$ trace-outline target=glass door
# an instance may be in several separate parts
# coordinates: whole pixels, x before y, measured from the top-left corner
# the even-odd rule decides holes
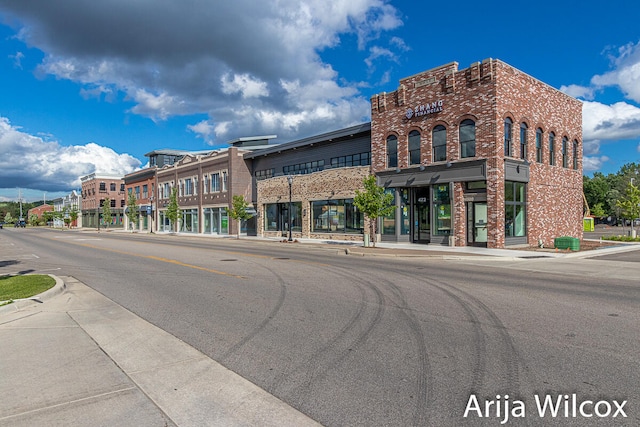
[[[467,202],[467,240],[469,245],[486,246],[488,238],[488,228],[487,202]]]
[[[419,243],[430,243],[430,222],[429,199],[429,190],[428,186],[423,188],[418,188],[414,189],[413,212],[413,241]]]

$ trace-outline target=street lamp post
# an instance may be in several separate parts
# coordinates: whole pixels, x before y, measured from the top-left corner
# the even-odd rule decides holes
[[[287,179],[289,187],[289,205],[288,224],[289,232],[288,241],[291,242],[292,240],[292,188],[293,178],[290,174],[289,176],[288,174]]]
[[[150,199],[150,205],[151,209],[150,216],[150,233],[153,234],[153,217],[154,219],[153,204],[154,196],[151,196]]]

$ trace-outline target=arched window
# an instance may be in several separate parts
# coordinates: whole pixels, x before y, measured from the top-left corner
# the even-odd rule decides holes
[[[555,135],[552,131],[549,135],[549,164],[551,165],[555,165],[555,151],[554,153],[555,147]]]
[[[468,119],[461,122],[459,130],[460,148],[460,158],[475,157],[476,136],[475,127],[475,121]]]
[[[512,156],[512,128],[513,123],[510,118],[506,118],[504,122],[504,156]]]
[[[536,146],[536,162],[541,163],[543,162],[542,149],[542,144],[543,132],[541,128],[536,129],[536,138],[535,142]]]
[[[572,146],[573,144],[572,150],[573,162],[573,169],[576,170],[578,169],[578,141],[576,140],[574,140]]]
[[[446,159],[446,129],[443,125],[438,125],[434,127],[432,134],[432,144],[433,160],[434,162],[445,161]]]
[[[409,165],[421,164],[420,139],[420,132],[414,130],[409,133],[408,139],[409,161]]]
[[[565,168],[569,167],[568,166],[568,139],[567,137],[563,137],[561,151],[562,149],[562,166]]]
[[[387,147],[387,168],[394,168],[398,166],[398,162],[397,149],[398,149],[397,142],[397,138],[394,134],[387,137],[386,145]]]
[[[520,158],[522,159],[526,159],[527,157],[527,132],[528,128],[527,124],[523,122],[520,126]]]

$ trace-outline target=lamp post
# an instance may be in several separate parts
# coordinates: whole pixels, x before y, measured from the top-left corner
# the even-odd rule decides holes
[[[153,204],[154,196],[151,196],[150,199],[150,208],[151,206],[150,213],[150,233],[153,234],[153,217],[154,219]]]
[[[292,175],[288,175],[287,178],[288,183],[289,187],[289,197],[288,224],[289,232],[288,241],[291,242],[292,240],[292,187],[293,179]]]

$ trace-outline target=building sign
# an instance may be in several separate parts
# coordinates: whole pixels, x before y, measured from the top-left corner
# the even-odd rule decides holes
[[[443,111],[443,100],[439,100],[434,102],[416,106],[414,109],[410,108],[407,109],[405,115],[407,119],[411,119],[415,117],[419,117]]]

